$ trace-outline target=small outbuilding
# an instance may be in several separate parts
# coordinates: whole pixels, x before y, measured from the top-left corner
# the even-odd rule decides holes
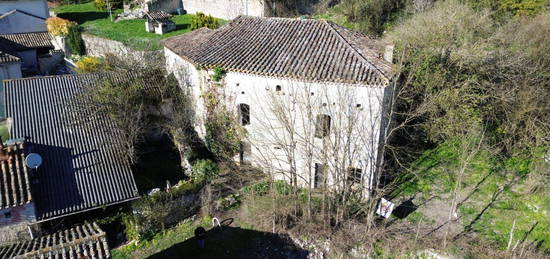
[[[176,25],[171,19],[172,15],[166,12],[162,11],[156,11],[154,12],[146,12],[146,18],[147,20],[145,26],[147,32],[152,32],[161,35],[165,33],[176,29]]]

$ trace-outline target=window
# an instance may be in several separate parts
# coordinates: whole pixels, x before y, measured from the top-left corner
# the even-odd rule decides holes
[[[315,169],[314,184],[314,188],[319,188],[325,185],[326,166],[324,164],[316,163],[315,164]]]
[[[276,85],[275,91],[278,92],[282,91],[282,89],[281,85]]]
[[[357,168],[349,168],[348,171],[348,181],[352,183],[356,183],[360,184],[361,183],[362,175],[362,170]]]
[[[11,216],[12,216],[10,211],[6,212],[4,214],[5,219],[6,218],[11,218]]]
[[[241,121],[241,125],[249,125],[250,123],[250,106],[246,104],[239,104],[239,112]]]
[[[321,114],[322,115],[317,115],[316,119],[315,136],[315,137],[320,138],[322,138],[328,136],[330,132],[331,118],[329,115],[325,115]]]

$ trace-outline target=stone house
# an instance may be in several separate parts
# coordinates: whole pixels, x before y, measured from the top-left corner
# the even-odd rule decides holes
[[[36,219],[35,205],[31,192],[31,184],[33,172],[25,166],[25,144],[23,140],[16,140],[6,144],[0,143],[0,183],[2,184],[0,188],[0,231],[2,231],[2,235],[0,235],[0,243],[11,241],[14,235],[28,237],[28,225],[34,223]]]
[[[64,64],[64,52],[57,50],[54,44],[54,38],[47,32],[32,32],[28,33],[0,34],[0,52],[4,53],[5,58],[9,55],[11,58],[6,60],[3,64],[6,70],[14,71],[16,66],[20,66],[21,71],[20,73],[24,76],[48,74],[54,72],[56,66]],[[6,79],[17,78],[17,73],[12,72],[3,74],[0,79]],[[20,64],[14,64],[18,62]]]
[[[328,185],[337,188],[353,185],[362,187],[366,195],[373,182],[373,177],[380,159],[379,148],[384,142],[382,131],[386,125],[391,89],[388,85],[391,71],[390,52],[384,60],[384,48],[364,35],[324,20],[273,18],[260,18],[241,16],[216,31],[204,28],[182,35],[163,40],[168,71],[174,74],[184,88],[192,93],[196,103],[196,129],[200,136],[205,136],[206,110],[205,93],[213,91],[228,109],[237,113],[241,124],[248,134],[241,146],[241,151],[237,159],[244,164],[248,163],[274,173],[276,178],[314,188]],[[222,81],[214,82],[211,77],[215,69],[226,71]]]
[[[145,29],[148,32],[152,32],[161,35],[165,33],[176,29],[175,22],[171,21],[172,15],[163,11],[156,11],[154,12],[145,12],[146,16]]]
[[[97,75],[88,74],[40,77],[4,81],[4,92],[6,116],[9,121],[9,132],[12,139],[4,144],[4,157],[0,151],[1,168],[0,173],[0,234],[2,243],[29,237],[27,226],[33,228],[44,222],[95,209],[125,202],[138,198],[138,193],[129,162],[115,147],[119,146],[112,121],[104,115],[99,114],[88,118],[93,121],[93,126],[74,125],[66,105],[85,86],[108,76],[115,78],[123,78],[129,75]],[[40,155],[43,162],[38,168],[29,168],[23,161],[32,153]]]

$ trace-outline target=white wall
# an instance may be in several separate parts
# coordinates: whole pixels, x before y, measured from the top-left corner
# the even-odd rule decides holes
[[[272,172],[282,172],[277,174],[278,179],[289,180],[291,167],[295,167],[300,177],[298,181],[300,185],[314,184],[314,163],[328,164],[328,184],[335,186],[344,183],[342,172],[347,173],[347,168],[352,167],[361,169],[363,173],[362,186],[370,186],[372,173],[376,168],[382,119],[384,98],[388,93],[386,87],[329,83],[315,83],[286,79],[271,78],[247,74],[229,72],[223,80],[224,86],[219,88],[218,93],[223,96],[229,109],[237,112],[238,105],[242,103],[250,105],[251,124],[244,126],[248,134],[247,142],[251,144],[251,154],[245,155],[252,163]],[[165,50],[168,70],[179,74],[180,79],[185,74],[190,75],[196,104],[196,122],[199,135],[204,136],[204,107],[200,95],[208,86],[208,71],[199,71],[191,64],[169,50]],[[330,134],[327,138],[314,138],[315,119],[318,114],[330,115],[332,120]],[[295,152],[297,159],[294,163],[289,163],[287,153]],[[284,119],[289,119],[294,136],[285,128]],[[277,85],[281,86],[281,91],[276,91]],[[296,148],[291,148],[293,142]],[[287,114],[282,116],[275,114]],[[186,73],[181,71],[192,71]]]
[[[235,18],[240,15],[245,15],[262,17],[265,16],[265,5],[263,0],[182,0],[184,10],[192,14],[200,12],[211,15],[215,17],[230,20]]]
[[[12,63],[0,64],[0,81],[10,79],[15,79],[20,78],[22,77],[21,70],[21,63],[19,62],[14,62]]]
[[[0,20],[0,32],[5,34],[18,33],[36,32],[47,31],[47,26],[46,28],[45,20],[24,14],[19,12],[16,12]]]
[[[2,0],[0,3],[0,14],[6,13],[15,9],[23,11],[44,18],[49,18],[49,13],[48,8],[46,0],[28,0],[6,1]]]

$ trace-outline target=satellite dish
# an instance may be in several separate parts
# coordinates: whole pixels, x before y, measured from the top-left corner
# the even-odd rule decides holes
[[[39,154],[35,153],[30,153],[25,159],[25,163],[27,167],[31,168],[36,169],[42,164],[42,158]]]

